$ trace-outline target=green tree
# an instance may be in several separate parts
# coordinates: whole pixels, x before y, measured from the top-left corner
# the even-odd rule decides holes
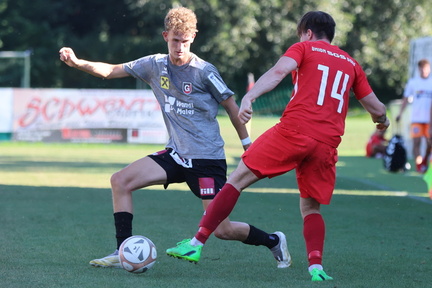
[[[404,1],[382,0],[377,2],[373,1],[366,1],[350,0],[344,6],[344,11],[352,13],[352,28],[348,33],[346,42],[344,46],[363,66],[368,73],[371,84],[383,100],[389,100],[400,97],[407,79],[409,48],[410,41],[415,38],[427,36],[432,30],[432,19],[428,13],[432,7],[431,1]]]
[[[136,88],[135,79],[104,81],[68,68],[58,60],[57,52],[63,46],[72,47],[80,58],[115,63],[121,63],[150,54],[167,52],[166,44],[161,36],[164,15],[171,7],[181,5],[194,9],[198,17],[198,35],[191,49],[199,56],[216,65],[229,86],[239,95],[244,94],[249,71],[258,77],[271,67],[290,45],[297,41],[296,22],[308,10],[322,10],[330,13],[338,23],[334,42],[355,57],[367,71],[372,86],[384,102],[400,97],[407,78],[407,69],[410,40],[418,37],[429,36],[432,30],[432,18],[429,14],[432,8],[432,2],[425,0],[408,1],[396,0],[369,1],[363,0],[320,1],[314,0],[235,0],[180,0],[176,1],[124,0],[0,0],[0,50],[32,50],[32,87],[97,88]],[[290,86],[288,78],[281,85]],[[6,73],[0,66],[0,73]]]

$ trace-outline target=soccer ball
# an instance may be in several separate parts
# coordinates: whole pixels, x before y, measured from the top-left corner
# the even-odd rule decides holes
[[[139,235],[128,237],[122,244],[119,249],[119,255],[120,263],[123,268],[129,272],[134,273],[144,273],[154,265],[157,257],[156,247],[152,241],[146,237]]]

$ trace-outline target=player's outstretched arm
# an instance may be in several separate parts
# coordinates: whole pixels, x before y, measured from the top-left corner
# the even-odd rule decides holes
[[[396,117],[395,119],[397,123],[398,121],[399,123],[401,116],[402,118],[402,115],[408,103],[408,97],[403,97],[402,103],[400,109],[399,113]]]
[[[377,123],[377,129],[380,130],[384,130],[388,128],[390,124],[389,120],[386,115],[386,108],[384,104],[379,100],[373,92],[371,93],[365,97],[359,100],[362,105],[370,114],[374,123]]]
[[[97,77],[105,79],[120,78],[130,76],[127,72],[124,71],[122,64],[111,64],[99,62],[93,62],[77,58],[73,50],[67,47],[60,48],[59,54],[60,60],[67,64],[69,66],[85,72]]]
[[[297,64],[295,60],[289,57],[283,56],[278,61],[276,64],[260,77],[252,88],[242,99],[242,100],[238,116],[243,124],[247,123],[251,119],[253,111],[252,108],[252,104],[257,98],[266,93],[272,90],[290,73],[297,68]]]
[[[220,103],[228,113],[231,122],[236,130],[239,137],[242,143],[242,145],[245,151],[251,144],[251,141],[249,137],[248,132],[245,125],[242,124],[240,120],[237,116],[239,112],[239,108],[233,97],[231,97]]]

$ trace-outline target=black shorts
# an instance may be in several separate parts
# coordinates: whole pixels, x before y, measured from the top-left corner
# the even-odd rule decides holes
[[[164,186],[166,189],[170,183],[181,183],[186,182],[193,193],[200,199],[213,199],[223,186],[226,181],[227,164],[225,159],[185,159],[180,157],[176,152],[171,149],[167,149],[155,153],[148,156],[161,166],[166,172],[167,176],[167,181]]]

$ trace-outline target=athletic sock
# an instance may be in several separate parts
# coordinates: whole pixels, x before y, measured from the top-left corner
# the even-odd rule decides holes
[[[190,245],[194,246],[198,246],[202,245],[201,246],[205,244],[201,242],[194,237],[193,237],[190,242]]]
[[[240,195],[240,193],[233,185],[226,183],[216,196],[211,202],[207,208],[200,222],[199,226],[200,228],[195,236],[197,240],[204,244],[209,237],[223,220],[227,218],[232,211]]]
[[[250,230],[247,238],[243,243],[245,244],[259,246],[263,245],[270,249],[276,246],[279,242],[279,237],[275,234],[269,234],[259,229],[254,226],[249,224],[250,228]]]
[[[199,229],[194,238],[193,237],[194,242],[197,241],[196,243],[202,243],[203,246],[207,240],[213,232],[214,230],[213,231],[208,229],[204,227],[199,227]],[[194,245],[193,243],[192,245]]]
[[[122,243],[122,242],[129,237],[132,236],[132,226],[133,214],[132,214],[128,212],[117,212],[115,213],[114,214],[114,218],[116,231],[117,247],[118,250]]]
[[[319,264],[314,264],[308,267],[308,271],[310,272],[314,269],[323,270],[323,266]]]
[[[307,215],[304,219],[303,233],[305,241],[309,264],[310,265],[318,264],[322,265],[322,255],[324,246],[325,230],[325,224],[321,214],[316,213]]]

